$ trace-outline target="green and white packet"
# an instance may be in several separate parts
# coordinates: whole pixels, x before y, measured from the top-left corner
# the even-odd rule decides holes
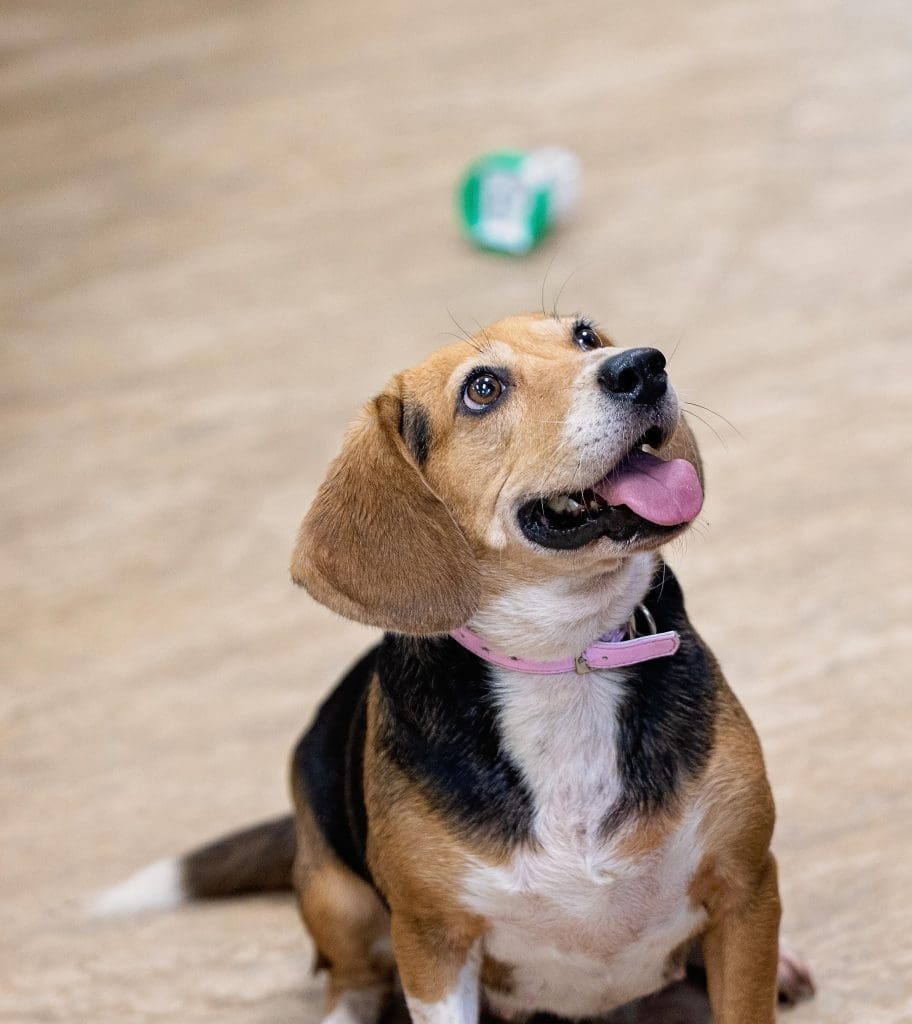
[[[560,147],[544,147],[529,151],[496,151],[483,155],[469,167],[461,183],[458,196],[459,212],[464,226],[471,240],[481,247],[511,254],[522,254],[531,250],[554,224],[564,219],[577,203],[580,191],[580,162],[574,153]]]

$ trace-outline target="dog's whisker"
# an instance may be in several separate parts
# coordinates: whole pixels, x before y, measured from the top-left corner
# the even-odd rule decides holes
[[[480,333],[484,339],[486,345],[491,347],[492,343],[490,336],[488,335],[487,328],[482,325],[475,317],[472,317],[473,322],[475,323],[478,329],[478,333]]]
[[[551,454],[550,459],[552,463],[551,468],[540,482],[539,493],[543,495],[547,492],[547,486],[560,469],[558,461],[558,457],[573,439],[569,438],[564,438],[557,446]]]
[[[667,359],[667,364],[670,364],[674,358],[682,342],[684,336],[683,332],[679,333],[673,349],[671,353]]]
[[[543,318],[547,316],[545,305],[545,294],[547,281],[553,265],[558,255],[559,249],[556,249],[549,261],[542,281],[541,290],[541,310]]]
[[[470,339],[466,339],[463,335],[450,331],[443,331],[438,333],[442,337],[452,338],[460,342],[471,344],[476,351],[480,351],[480,348]]]
[[[728,451],[728,444],[716,428],[707,420],[692,410],[685,409],[684,414],[694,418],[705,425],[716,437],[718,439],[724,450]]]
[[[445,307],[447,313],[459,332],[463,340],[471,346],[476,351],[481,355],[483,350],[481,344],[461,325],[452,312],[449,307]]]
[[[467,340],[472,340],[471,336],[459,322],[449,307],[447,305],[445,308],[448,315],[454,325],[463,337]]]
[[[564,280],[559,289],[552,305],[552,315],[555,320],[559,320],[560,318],[557,311],[558,304],[565,289],[570,280],[576,275],[578,268],[574,268],[567,276]]]
[[[684,400],[683,404],[687,406],[692,406],[705,411],[715,416],[722,421],[736,433],[739,437],[744,438],[743,434],[737,426],[730,420],[722,414],[708,406],[688,400]]]

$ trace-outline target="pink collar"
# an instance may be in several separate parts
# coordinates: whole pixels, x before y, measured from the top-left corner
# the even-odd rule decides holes
[[[587,647],[581,654],[551,661],[536,661],[503,654],[493,649],[478,635],[465,626],[451,632],[450,636],[463,646],[484,660],[503,668],[540,675],[549,675],[575,672],[582,675],[590,672],[624,667],[675,654],[680,645],[680,638],[675,630],[627,639],[628,629],[617,630],[602,637]],[[654,629],[653,617],[641,606],[644,616]]]

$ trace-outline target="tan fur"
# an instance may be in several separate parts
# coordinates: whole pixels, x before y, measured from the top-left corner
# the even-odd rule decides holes
[[[715,741],[710,763],[701,782],[701,797],[706,809],[704,827],[709,854],[692,887],[694,898],[706,905],[712,915],[723,914],[731,907],[751,897],[765,869],[765,859],[773,832],[775,812],[759,741],[745,713],[723,678],[719,674],[719,706],[717,714]]]
[[[568,577],[597,579],[617,566],[626,554],[607,541],[568,553],[539,550],[517,538],[512,518],[519,503],[540,493],[569,491],[600,479],[596,467],[581,481],[580,458],[563,436],[576,388],[595,362],[568,343],[570,321],[536,315],[500,320],[469,342],[449,346],[398,377],[361,413],[302,525],[292,563],[292,577],[335,611],[360,621],[408,633],[442,632],[461,624],[509,586]],[[432,1005],[452,991],[470,953],[489,927],[483,914],[468,912],[458,893],[469,866],[503,864],[508,851],[470,841],[436,813],[419,791],[383,756],[376,738],[383,711],[376,679],[370,691],[364,773],[368,826],[367,856],[371,872],[390,909],[389,916],[377,896],[333,856],[317,833],[302,794],[297,793],[299,838],[295,875],[302,915],[331,971],[333,991],[388,983],[392,965],[372,952],[389,927],[402,984],[409,997]],[[779,908],[774,864],[769,852],[774,810],[757,739],[742,709],[721,678],[716,741],[710,765],[687,801],[702,807],[705,855],[690,884],[690,899],[707,910],[705,957],[715,1017],[724,1024],[772,1021]],[[512,394],[494,414],[476,418],[459,413],[460,387],[467,372],[481,365],[501,369],[513,380]],[[636,862],[652,853],[681,825],[681,814],[674,810],[635,822],[618,847],[618,857]],[[418,409],[428,421],[432,442],[420,467],[400,436],[402,417]],[[703,476],[693,434],[680,417],[661,454],[689,459]],[[486,958],[481,965],[483,984],[508,992],[512,966]],[[684,946],[669,960],[669,977],[678,975]]]
[[[509,994],[513,987],[513,969],[511,965],[502,962],[491,956],[485,956],[482,962],[480,974],[482,985],[487,989],[498,993]]]
[[[369,825],[367,856],[372,875],[392,910],[392,936],[398,969],[406,992],[425,1002],[436,1002],[451,989],[472,945],[485,931],[485,920],[467,912],[458,899],[459,883],[471,858],[494,864],[504,858],[504,851],[468,842],[449,828],[373,742],[380,727],[382,709],[376,681],[372,685],[369,699],[365,769],[365,796]]]
[[[389,914],[373,889],[345,866],[328,846],[312,815],[306,795],[297,780],[293,777],[292,788],[296,814],[297,840],[293,879],[300,915],[316,946],[318,968],[326,968],[329,975],[327,1011],[334,1008],[341,994],[350,990],[378,989],[384,996],[391,991],[394,977],[394,964],[389,944]]]
[[[616,848],[616,855],[623,860],[638,860],[657,850],[680,825],[682,820],[680,810],[672,812],[665,811],[634,821],[631,828],[619,841]]]
[[[716,1024],[772,1024],[776,1015],[776,988],[778,953],[778,936],[781,913],[774,857],[768,852],[757,875],[753,864],[748,874],[756,875],[745,899],[739,902],[728,900],[724,911],[719,910],[702,940],[710,999]]]
[[[516,542],[516,538],[491,537],[492,523],[502,531],[518,499],[541,490],[562,491],[580,487],[579,461],[560,436],[584,356],[566,340],[573,319],[536,315],[506,318],[484,329],[471,343],[461,342],[441,349],[419,365],[394,377],[381,395],[368,404],[350,430],[301,527],[291,563],[292,579],[339,614],[378,627],[416,634],[443,632],[465,623],[482,604],[502,591],[505,582],[541,581],[557,574],[553,555]],[[460,382],[470,368],[486,365],[505,368],[516,378],[505,408],[483,419],[454,415]],[[419,470],[398,432],[404,407],[417,406],[428,414],[433,441],[427,463]],[[618,554],[600,545],[596,558],[590,550],[562,553],[559,571],[593,575],[616,566]],[[702,467],[694,436],[682,417],[662,451],[670,457],[685,457],[695,465],[702,480]]]
[[[415,633],[443,632],[464,622],[478,604],[478,584],[473,555],[454,519],[417,470],[398,432],[403,405],[394,393],[385,393],[368,405],[348,435],[342,451],[331,467],[301,528],[292,561],[291,576],[317,599],[344,616],[375,626]]]
[[[719,707],[713,756],[702,782],[702,797],[708,809],[704,821],[708,852],[691,883],[691,898],[705,906],[711,918],[703,942],[703,955],[715,1020],[724,1024],[768,1024],[775,1019],[780,908],[775,862],[769,850],[775,814],[759,741],[739,702],[719,675]]]
[[[408,992],[429,1003],[441,998],[452,986],[470,947],[484,931],[484,920],[466,912],[457,900],[458,882],[470,858],[493,864],[503,860],[504,852],[492,846],[471,845],[455,835],[379,751],[373,739],[379,726],[376,679],[370,691],[365,762],[365,793],[369,822],[368,862],[379,889],[394,911],[393,920],[374,890],[340,862],[327,845],[314,819],[301,785],[293,779],[297,829],[297,852],[294,881],[301,916],[317,947],[320,966],[327,967],[330,978],[328,1008],[332,1009],[342,991],[377,986],[390,989],[394,963],[385,950],[385,939],[392,939],[399,976]],[[494,972],[505,984],[508,968],[489,965],[485,970]],[[454,883],[441,891],[441,873]]]

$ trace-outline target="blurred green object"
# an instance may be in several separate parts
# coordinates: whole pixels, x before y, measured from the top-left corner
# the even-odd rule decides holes
[[[576,204],[580,189],[580,162],[574,154],[560,147],[545,147],[529,151],[496,151],[484,155],[471,164],[462,180],[458,193],[459,214],[470,239],[480,247],[515,255],[529,252],[554,224],[564,219]]]

